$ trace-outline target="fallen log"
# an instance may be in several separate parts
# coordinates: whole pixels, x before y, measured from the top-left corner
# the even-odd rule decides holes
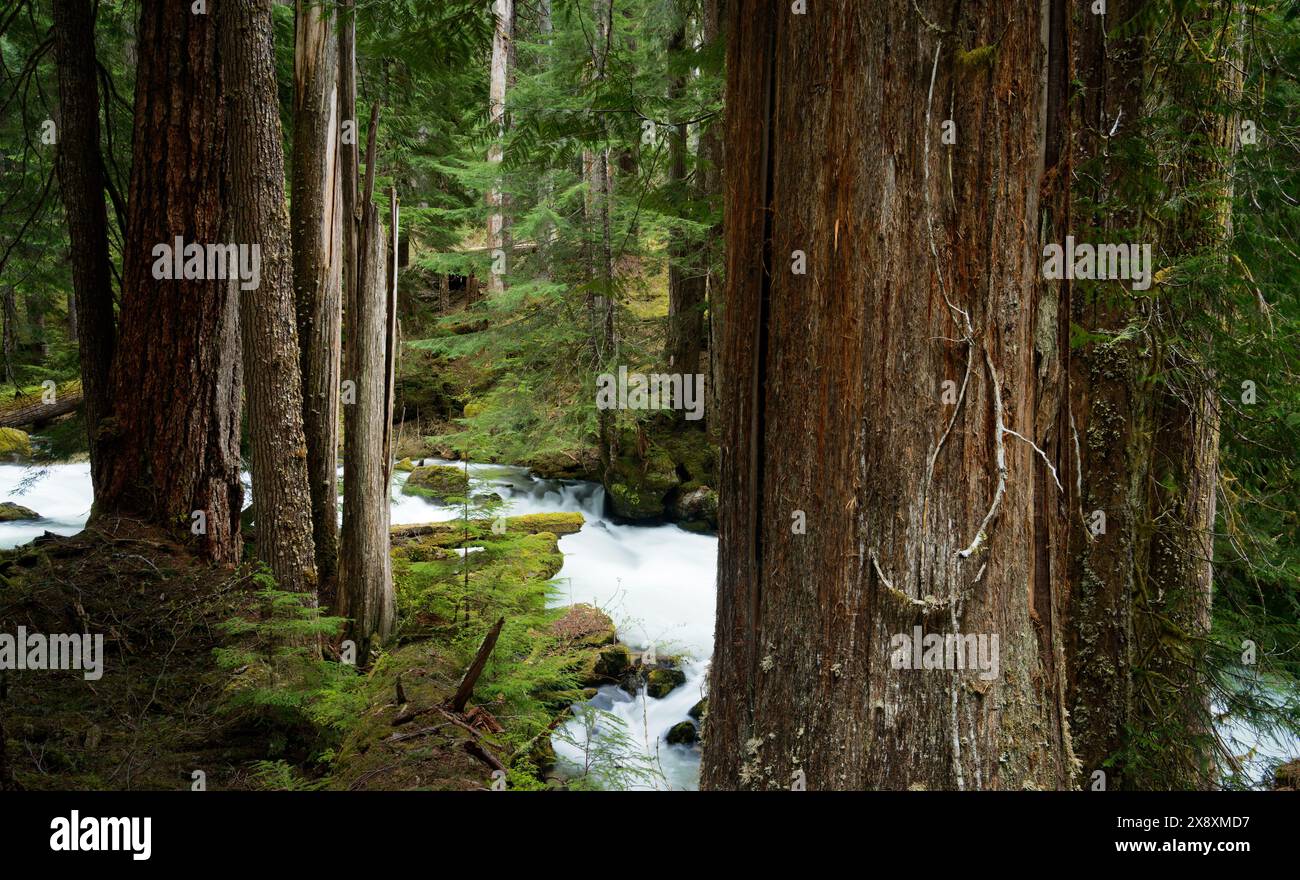
[[[549,532],[558,536],[573,534],[581,530],[586,521],[581,513],[549,513],[505,517],[506,534],[513,535]],[[390,536],[395,546],[419,538],[431,537],[450,546],[462,542],[467,528],[466,523],[460,519],[440,522],[395,525],[390,527]],[[471,519],[468,529],[472,541],[493,535],[492,528],[496,519]]]
[[[45,404],[41,395],[23,395],[0,405],[0,427],[16,428],[26,425],[45,422],[74,411],[82,404],[83,394],[79,382],[75,386],[59,389],[53,403]]]

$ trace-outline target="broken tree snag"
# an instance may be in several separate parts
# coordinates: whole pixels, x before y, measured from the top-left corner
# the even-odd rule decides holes
[[[453,700],[452,707],[453,711],[459,713],[463,712],[473,691],[475,685],[482,672],[499,636],[504,623],[504,617],[500,617],[487,634],[476,655],[474,660],[462,680]]]
[[[507,772],[505,765],[497,758],[483,747],[476,740],[466,740],[464,746],[465,750],[472,756],[484,763],[493,769],[503,772]]]

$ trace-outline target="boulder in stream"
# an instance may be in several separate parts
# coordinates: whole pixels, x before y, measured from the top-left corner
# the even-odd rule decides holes
[[[682,721],[672,726],[666,734],[666,742],[671,745],[694,745],[698,740],[698,732],[694,724],[690,721]]]
[[[0,427],[0,457],[25,459],[32,455],[32,449],[29,435],[23,431],[16,428],[6,427]]]
[[[647,694],[657,699],[661,699],[665,697],[676,688],[684,684],[686,680],[686,673],[674,668],[656,668],[649,672],[646,679]]]
[[[24,521],[29,520],[38,520],[42,518],[40,514],[24,506],[11,502],[0,502],[0,522]]]
[[[405,494],[421,496],[438,503],[446,503],[449,498],[466,496],[470,481],[463,469],[454,466],[438,465],[425,467],[417,467],[413,469],[402,490]]]

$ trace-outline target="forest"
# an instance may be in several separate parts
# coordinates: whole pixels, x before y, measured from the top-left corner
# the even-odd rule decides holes
[[[1197,792],[1300,789],[1300,1],[1220,0],[0,0],[0,792],[730,790]]]

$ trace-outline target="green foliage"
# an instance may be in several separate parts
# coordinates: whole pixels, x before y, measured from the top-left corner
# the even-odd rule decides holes
[[[654,787],[664,779],[655,758],[644,753],[620,717],[584,703],[574,709],[575,723],[557,732],[555,738],[578,749],[581,754],[581,763],[568,783],[569,788],[576,790],[624,790],[636,787]]]
[[[232,674],[223,699],[223,710],[238,721],[268,728],[280,738],[293,737],[309,745],[326,746],[349,728],[366,704],[355,667],[320,659],[319,640],[338,635],[346,619],[327,616],[304,595],[277,589],[271,575],[264,570],[254,573],[256,607],[246,615],[230,619],[218,627],[233,642],[233,646],[213,649],[218,667]]]

